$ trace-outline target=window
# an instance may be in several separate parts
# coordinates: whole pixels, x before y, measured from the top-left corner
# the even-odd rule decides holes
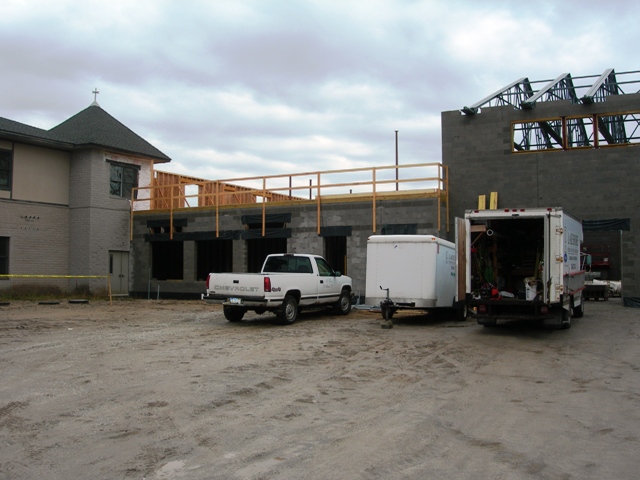
[[[127,165],[112,163],[110,169],[110,195],[131,199],[132,191],[133,188],[138,187],[138,173],[139,167],[131,165]]]
[[[316,261],[319,271],[319,275],[322,276],[333,276],[334,272],[330,265],[322,258],[320,257],[316,257]]]
[[[9,274],[9,237],[0,237],[0,274]]]
[[[5,150],[0,150],[0,190],[11,190],[12,176],[12,152]]]

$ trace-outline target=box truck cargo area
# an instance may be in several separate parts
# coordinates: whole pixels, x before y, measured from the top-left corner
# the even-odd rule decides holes
[[[531,209],[511,209],[484,211],[467,211],[464,220],[457,219],[458,268],[461,273],[460,294],[463,284],[468,307],[475,313],[478,323],[489,326],[503,319],[533,319],[562,328],[568,328],[571,324],[571,317],[582,317],[584,310],[583,294],[584,286],[584,264],[585,256],[581,254],[581,245],[583,237],[582,224],[559,208],[535,208]]]

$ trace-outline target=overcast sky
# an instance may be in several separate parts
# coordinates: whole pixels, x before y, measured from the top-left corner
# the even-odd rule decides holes
[[[229,0],[205,1],[183,0],[2,0],[0,7],[0,116],[48,130],[92,104],[94,87],[99,90],[98,103],[106,111],[173,159],[158,169],[213,179],[386,165],[395,164],[395,132],[399,131],[399,163],[436,162],[441,160],[440,113],[470,105],[521,77],[546,81],[566,72],[575,76],[598,75],[608,68],[621,72],[639,70],[640,2],[620,0],[513,1],[449,0]]]

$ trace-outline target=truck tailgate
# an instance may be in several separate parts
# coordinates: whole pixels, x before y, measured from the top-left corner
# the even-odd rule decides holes
[[[264,298],[264,275],[260,273],[245,274],[241,273],[221,273],[219,274],[211,274],[209,278],[208,293],[210,297],[244,298],[248,297],[257,298]]]

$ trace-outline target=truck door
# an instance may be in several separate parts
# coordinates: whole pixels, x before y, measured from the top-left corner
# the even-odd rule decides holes
[[[544,269],[543,268],[545,283],[544,288],[547,301],[553,303],[559,301],[563,285],[563,263],[565,260],[563,257],[563,237],[562,218],[560,214],[549,213],[545,225],[546,251]]]
[[[455,222],[455,233],[456,255],[456,273],[457,277],[456,296],[456,301],[461,301],[465,300],[465,295],[467,291],[467,242],[466,221],[462,218],[456,217]]]
[[[340,288],[339,284],[336,280],[334,271],[326,261],[322,258],[316,256],[316,261],[318,269],[319,275],[318,279],[319,283],[318,289],[320,298],[324,301],[338,300],[340,293]]]

